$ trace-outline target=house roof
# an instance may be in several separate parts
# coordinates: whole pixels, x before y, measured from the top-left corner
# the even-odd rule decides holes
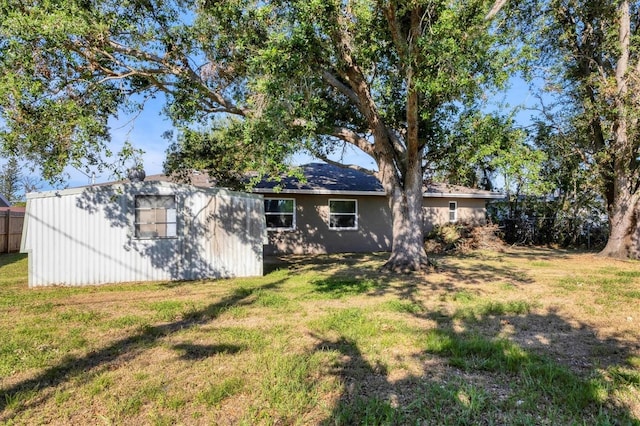
[[[305,180],[290,176],[283,176],[279,182],[263,179],[254,186],[253,192],[261,194],[300,194],[323,195],[362,196],[386,196],[382,185],[376,177],[358,170],[322,163],[310,163],[300,167]],[[455,198],[498,199],[504,198],[504,194],[443,183],[432,183],[425,187],[423,196],[429,198]],[[204,188],[210,188],[214,186],[206,173],[195,172],[189,175],[189,183],[194,186]],[[177,183],[177,178],[160,174],[145,176],[144,182],[159,182]],[[116,183],[127,183],[127,180],[95,185],[110,185]]]
[[[10,202],[1,194],[0,195],[0,207],[7,207],[11,206]]]
[[[466,187],[464,186],[442,183],[433,182],[426,186],[424,190],[423,196],[429,198],[453,197],[460,198],[496,199],[502,199],[506,196],[502,193]]]
[[[263,193],[277,192],[284,193],[296,193],[319,194],[348,193],[354,195],[361,193],[368,195],[373,195],[370,193],[379,193],[384,196],[384,190],[379,180],[373,176],[353,169],[338,167],[333,165],[317,163],[308,164],[300,167],[306,181],[301,181],[296,177],[283,177],[280,182],[265,180],[260,181],[254,188],[254,192]]]
[[[302,181],[296,177],[283,177],[280,182],[263,180],[254,187],[254,192],[265,194],[274,193],[290,194],[347,195],[355,196],[360,195],[371,195],[386,196],[381,183],[376,177],[354,169],[340,167],[328,164],[318,163],[312,163],[300,167],[306,181]],[[504,199],[504,194],[469,188],[463,186],[440,183],[430,183],[424,190],[424,197],[431,197],[436,198],[445,197],[491,199]]]

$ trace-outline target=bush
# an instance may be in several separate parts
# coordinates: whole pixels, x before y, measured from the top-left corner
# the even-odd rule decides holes
[[[454,224],[436,225],[430,233],[425,237],[425,251],[432,253],[445,253],[454,252],[465,253],[480,249],[503,250],[504,244],[499,235],[499,230],[497,225],[490,224],[482,226],[476,226],[464,223],[456,223]]]

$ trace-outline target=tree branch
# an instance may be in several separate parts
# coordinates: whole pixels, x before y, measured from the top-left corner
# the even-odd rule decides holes
[[[338,78],[326,70],[322,70],[322,79],[328,84],[350,99],[360,110],[361,103],[359,98],[355,92],[350,88],[338,80]]]
[[[325,155],[318,152],[313,152],[312,150],[312,154],[321,160],[329,164],[343,168],[351,169],[359,171],[369,175],[376,176],[377,178],[377,172],[371,170],[354,164],[346,164],[342,163],[332,160]]]
[[[335,127],[332,132],[330,136],[338,138],[358,148],[365,153],[375,159],[375,153],[373,144],[366,139],[362,137],[357,133],[347,128],[343,127]]]
[[[491,20],[502,8],[507,2],[507,0],[496,0],[493,6],[490,10],[485,17],[485,20]]]
[[[250,110],[237,106],[234,102],[208,87],[197,72],[193,70],[189,64],[186,55],[181,62],[170,61],[163,57],[138,49],[128,47],[112,40],[108,40],[107,44],[113,51],[142,63],[157,64],[159,68],[137,68],[119,61],[114,55],[103,49],[97,49],[84,46],[78,42],[73,43],[73,50],[84,57],[91,64],[113,78],[123,78],[133,75],[138,75],[148,77],[155,74],[168,74],[178,77],[186,78],[204,94],[216,104],[223,108],[225,112],[236,115],[245,116],[249,114]],[[106,57],[129,72],[120,72],[103,67],[97,59],[97,55]],[[166,86],[162,84],[158,87],[164,90]],[[154,83],[158,83],[158,79],[154,79]]]
[[[401,56],[405,59],[407,59],[409,55],[409,50],[408,46],[406,42],[406,36],[402,34],[401,29],[401,25],[397,16],[396,11],[391,2],[388,6],[383,8],[383,13],[387,20],[391,34],[393,42]]]

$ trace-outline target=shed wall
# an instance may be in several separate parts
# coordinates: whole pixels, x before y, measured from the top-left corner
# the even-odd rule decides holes
[[[220,190],[203,190],[188,186],[158,182],[85,188],[81,190],[61,191],[60,195],[37,195],[27,200],[27,226],[24,231],[22,251],[29,252],[29,286],[58,285],[82,285],[123,282],[211,278],[262,274],[262,244],[261,235],[263,216],[261,197]],[[134,237],[134,196],[143,194],[176,195],[178,237],[158,239],[139,239]],[[221,214],[220,206],[233,211],[237,226],[232,229],[223,229],[229,220]],[[216,241],[219,250],[211,250],[212,241]],[[218,210],[207,208],[213,204],[218,206]],[[257,233],[257,238],[248,238],[253,233]]]

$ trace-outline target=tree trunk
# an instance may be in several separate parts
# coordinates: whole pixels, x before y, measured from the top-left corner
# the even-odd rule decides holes
[[[609,237],[606,245],[599,255],[624,259],[630,258],[635,259],[640,259],[640,229],[638,228],[639,210],[637,193],[633,194],[629,189],[624,178],[616,177],[615,188],[613,199],[608,207],[609,225]]]
[[[385,187],[389,196],[390,207],[392,214],[392,254],[382,269],[389,271],[400,272],[418,271],[427,269],[430,265],[424,246],[423,213],[422,208],[423,202],[422,149],[419,139],[419,93],[415,86],[414,79],[414,71],[412,65],[407,65],[406,72],[407,95],[406,112],[407,125],[406,140],[406,151],[399,161],[402,179],[395,177]],[[411,39],[419,39],[421,15],[416,8],[411,15]],[[393,158],[387,156],[380,158],[386,162],[385,167],[392,169]]]
[[[624,0],[619,4],[618,29],[619,56],[616,65],[615,79],[616,83],[616,94],[614,98],[616,116],[613,128],[612,170],[610,174],[605,174],[605,191],[609,220],[609,238],[605,247],[600,254],[604,256],[619,258],[640,258],[640,232],[638,228],[639,212],[638,176],[636,160],[637,156],[633,145],[628,133],[628,123],[631,118],[626,104],[629,90],[628,82],[630,51],[631,28],[630,17],[630,8],[628,0]]]
[[[392,251],[390,257],[383,267],[383,270],[404,273],[428,269],[431,265],[424,248],[423,211],[422,206],[423,202],[422,173],[420,165],[418,162],[408,169],[402,183],[397,181],[389,196],[389,202],[392,215]]]

